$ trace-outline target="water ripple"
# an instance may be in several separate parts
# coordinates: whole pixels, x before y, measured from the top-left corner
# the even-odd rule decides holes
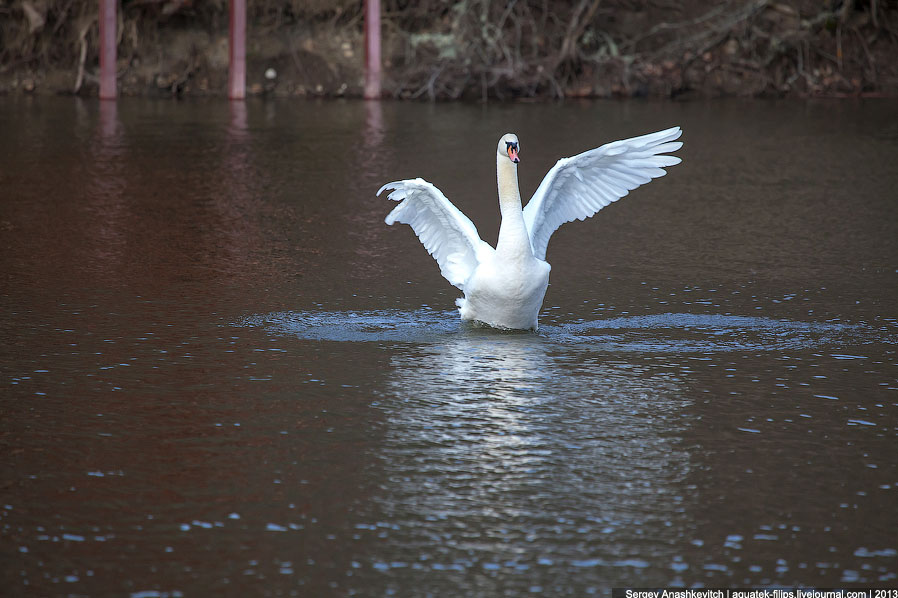
[[[351,311],[298,311],[251,315],[236,323],[240,326],[263,328],[275,335],[292,336],[303,339],[345,342],[390,342],[424,344],[444,341],[453,336],[498,338],[511,335],[526,336],[565,346],[580,345],[595,350],[649,353],[707,353],[810,349],[830,345],[859,345],[871,343],[898,344],[895,333],[867,325],[835,322],[804,322],[792,320],[731,315],[674,313],[621,317],[542,325],[538,334],[501,332],[460,322],[456,311],[437,311],[424,308],[412,311],[391,310]]]

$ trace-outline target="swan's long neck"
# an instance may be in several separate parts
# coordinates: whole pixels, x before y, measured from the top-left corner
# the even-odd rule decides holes
[[[522,204],[519,189],[517,173],[517,165],[507,158],[501,155],[497,155],[497,174],[500,211],[502,217],[496,251],[510,257],[523,257],[532,255],[529,237],[523,217]]]

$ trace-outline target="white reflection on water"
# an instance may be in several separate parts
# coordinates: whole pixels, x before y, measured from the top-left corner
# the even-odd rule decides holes
[[[582,587],[599,584],[601,570],[611,568],[635,572],[648,567],[648,560],[672,558],[673,538],[685,526],[685,505],[676,485],[689,471],[689,454],[679,445],[683,408],[689,400],[672,375],[647,371],[631,365],[554,352],[545,339],[531,335],[507,335],[474,330],[463,332],[443,342],[394,355],[382,405],[389,421],[381,455],[386,480],[369,516],[399,524],[384,552],[421,565],[428,572],[450,569],[541,577],[547,565],[583,571]],[[650,548],[629,555],[624,547],[636,547],[645,533],[654,539]]]

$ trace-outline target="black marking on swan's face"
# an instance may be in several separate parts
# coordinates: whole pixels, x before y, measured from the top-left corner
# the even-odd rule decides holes
[[[519,143],[516,141],[506,141],[506,153],[511,161],[519,164],[520,160],[518,156],[519,150]]]

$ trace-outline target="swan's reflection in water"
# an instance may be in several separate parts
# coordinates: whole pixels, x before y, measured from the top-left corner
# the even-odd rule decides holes
[[[551,596],[583,596],[612,587],[642,587],[692,584],[699,574],[687,564],[689,547],[702,546],[705,483],[716,478],[706,472],[727,457],[697,443],[697,432],[715,425],[702,419],[690,390],[677,376],[695,377],[688,364],[694,359],[729,363],[733,356],[811,350],[872,342],[896,342],[866,324],[823,323],[711,314],[660,314],[544,324],[538,334],[503,334],[461,325],[456,313],[422,310],[283,312],[248,316],[239,323],[301,340],[354,345],[360,351],[389,353],[389,365],[370,381],[370,392],[386,420],[369,455],[378,464],[370,468],[367,487],[377,489],[355,505],[350,522],[355,549],[351,557],[353,569],[376,570],[378,575],[350,578],[383,584],[377,591],[353,585],[359,595],[406,595],[411,587],[420,595],[494,596],[523,594],[527,589]],[[718,563],[710,562],[706,571],[724,571]]]
[[[640,571],[660,557],[683,527],[684,506],[679,484],[689,468],[688,454],[679,444],[685,398],[673,376],[625,363],[611,363],[587,353],[553,352],[551,343],[537,336],[461,331],[442,342],[397,352],[381,406],[388,418],[382,456],[385,475],[369,527],[373,530],[388,522],[391,529],[380,568],[412,568],[421,571],[459,570],[488,577],[512,571],[539,578],[566,570],[580,571],[584,589],[610,574],[644,580]],[[571,590],[570,578],[561,585]]]

